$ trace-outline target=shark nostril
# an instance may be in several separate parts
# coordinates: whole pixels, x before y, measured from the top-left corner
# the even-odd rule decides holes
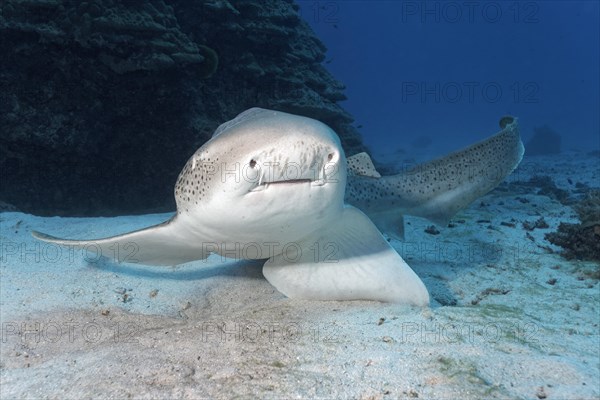
[[[249,163],[249,165],[252,169],[253,168],[256,166],[256,161],[253,159],[251,159]]]

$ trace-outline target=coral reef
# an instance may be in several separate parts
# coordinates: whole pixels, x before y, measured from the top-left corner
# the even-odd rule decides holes
[[[561,223],[556,232],[546,234],[545,238],[552,243],[565,249],[561,254],[568,259],[574,259],[596,261],[600,261],[600,190],[589,191],[587,196],[574,206],[581,223],[577,224]]]
[[[178,173],[195,149],[208,139],[218,125],[250,107],[257,106],[306,115],[327,123],[339,134],[346,152],[352,154],[366,150],[349,114],[336,103],[344,98],[344,85],[334,79],[322,65],[326,49],[298,14],[298,7],[291,1],[263,0],[139,0],[123,2],[112,0],[91,0],[83,2],[60,0],[4,0],[0,8],[0,50],[3,60],[0,69],[0,199],[23,211],[44,215],[107,215],[174,210],[172,189]]]
[[[552,178],[547,175],[535,175],[527,181],[517,181],[512,184],[516,186],[523,186],[529,188],[540,188],[536,193],[539,195],[543,195],[551,198],[563,204],[568,205],[572,204],[574,200],[570,196],[569,192],[566,190],[558,188]],[[526,198],[521,200],[526,201]]]
[[[543,217],[540,217],[540,218],[534,221],[524,221],[522,224],[523,228],[528,231],[532,231],[536,229],[545,229],[549,228],[549,224],[545,221]]]
[[[0,212],[18,212],[19,210],[14,206],[10,204],[4,202],[0,200]]]
[[[534,134],[530,140],[525,144],[526,154],[529,155],[535,155],[558,154],[561,150],[561,136],[547,125],[542,125],[544,126],[534,128]]]
[[[588,193],[586,197],[578,203],[575,207],[575,209],[582,223],[582,226],[586,228],[588,227],[600,225],[600,190],[593,190]]]

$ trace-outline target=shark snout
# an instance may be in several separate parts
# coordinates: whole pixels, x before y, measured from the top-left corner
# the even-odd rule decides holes
[[[309,184],[312,186],[322,186],[326,184],[338,180],[340,173],[340,160],[343,156],[339,149],[325,147],[319,151],[314,151],[313,154],[300,153],[295,157],[290,157],[275,159],[265,158],[258,156],[254,157],[249,161],[248,166],[251,170],[255,180],[256,186],[251,189],[251,191],[259,191],[264,189],[270,185],[283,184]]]

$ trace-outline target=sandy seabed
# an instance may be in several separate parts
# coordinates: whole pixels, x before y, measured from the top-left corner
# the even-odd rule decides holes
[[[460,399],[504,398],[593,399],[600,397],[600,285],[588,272],[600,268],[596,262],[565,261],[543,235],[556,230],[559,222],[577,222],[574,210],[532,189],[516,191],[514,182],[527,180],[534,175],[550,175],[561,189],[572,190],[577,182],[600,187],[599,159],[574,152],[552,157],[526,157],[518,170],[501,186],[452,219],[452,227],[441,228],[437,236],[424,232],[431,224],[421,219],[407,217],[405,242],[391,242],[426,284],[431,296],[431,306],[425,309],[372,302],[318,302],[289,300],[275,290],[262,276],[260,263],[228,260],[215,257],[173,268],[111,263],[80,252],[41,243],[31,237],[31,229],[64,237],[91,238],[118,234],[164,221],[169,215],[104,218],[43,218],[15,212],[0,213],[0,313],[1,325],[0,398],[157,398],[388,399],[405,398]],[[543,217],[549,227],[525,230],[522,222],[533,222]]]

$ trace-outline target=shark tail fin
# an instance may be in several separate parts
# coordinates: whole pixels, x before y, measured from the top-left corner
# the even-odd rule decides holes
[[[471,203],[496,187],[519,165],[524,153],[524,147],[519,134],[517,117],[505,116],[500,121],[501,131],[484,140],[441,158],[419,165],[412,169],[397,175],[383,177],[391,186],[397,188],[398,194],[404,201],[404,213],[410,215],[423,217],[441,226],[445,226],[457,212],[465,208]]]

